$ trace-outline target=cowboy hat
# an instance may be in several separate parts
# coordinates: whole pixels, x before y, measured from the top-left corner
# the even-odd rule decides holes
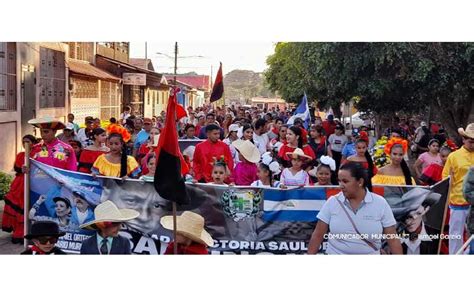
[[[242,154],[244,158],[250,162],[254,163],[258,163],[260,160],[260,153],[258,149],[253,143],[248,140],[240,140],[240,139],[233,142],[232,143],[233,146]]]
[[[207,245],[212,247],[214,244],[213,239],[209,233],[203,228],[205,223],[204,218],[200,215],[190,211],[184,211],[181,215],[176,217],[177,219],[176,226],[177,224],[177,232],[182,235],[196,242]],[[165,216],[161,218],[160,222],[163,227],[170,230],[173,230],[173,216]]]
[[[299,157],[306,158],[309,160],[312,160],[312,157],[305,154],[303,150],[299,148],[297,148],[292,152],[287,152],[286,155],[291,158],[295,158]]]
[[[36,237],[46,236],[59,237],[65,235],[65,232],[61,232],[59,231],[59,227],[57,223],[53,221],[38,221],[31,225],[30,233],[24,236],[24,238],[29,239],[38,238]]]
[[[465,131],[463,128],[459,128],[458,131],[458,132],[461,136],[469,138],[474,139],[474,123],[470,123],[466,128]]]
[[[28,123],[38,128],[43,129],[49,129],[56,130],[63,129],[66,127],[63,122],[50,116],[44,116],[46,117],[37,118],[29,120]]]
[[[80,228],[93,230],[96,228],[92,227],[97,223],[102,222],[123,222],[131,220],[137,218],[140,214],[139,212],[131,209],[118,209],[116,205],[111,201],[107,200],[97,206],[94,210],[94,214],[95,220],[89,222],[84,224],[80,225]]]

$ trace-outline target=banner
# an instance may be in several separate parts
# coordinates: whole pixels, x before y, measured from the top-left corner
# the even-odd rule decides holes
[[[178,206],[178,214],[187,209],[200,214],[206,219],[206,228],[214,239],[214,246],[209,249],[211,254],[306,254],[311,235],[317,222],[316,216],[328,198],[340,192],[337,186],[308,187],[295,189],[259,188],[236,186],[232,187],[206,184],[186,184],[188,192],[191,196],[191,204],[184,206]],[[96,205],[106,200],[111,200],[120,208],[134,209],[141,213],[139,217],[125,224],[120,234],[130,239],[133,254],[162,254],[173,234],[161,226],[159,221],[162,216],[171,215],[171,203],[159,196],[151,183],[138,180],[122,180],[117,178],[101,177],[95,179],[89,175],[59,169],[31,160],[31,179],[29,221],[50,220],[56,221],[67,234],[58,241],[58,247],[69,253],[79,253],[82,242],[94,232],[80,229],[79,225],[94,219],[93,211]],[[385,196],[393,211],[398,224],[397,228],[404,241],[406,251],[419,244],[421,253],[437,254],[438,245],[447,192],[447,179],[432,187],[408,186],[374,186],[374,192]],[[325,250],[324,242],[320,252]]]

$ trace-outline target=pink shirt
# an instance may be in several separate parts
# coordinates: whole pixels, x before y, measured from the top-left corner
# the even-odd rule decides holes
[[[440,156],[439,153],[435,156],[434,156],[428,152],[423,152],[419,157],[420,162],[421,160],[422,166],[422,171],[423,171],[429,166],[434,163],[439,164],[437,165],[443,166],[443,164]]]
[[[51,143],[47,144],[41,143],[34,145],[30,153],[30,157],[42,163],[58,168],[73,171],[77,171],[77,160],[73,148],[69,145],[57,139],[56,139]]]
[[[237,185],[246,186],[251,185],[254,181],[258,180],[257,173],[258,169],[256,164],[245,161],[241,161],[235,166],[234,171],[234,176],[233,174],[235,184]]]

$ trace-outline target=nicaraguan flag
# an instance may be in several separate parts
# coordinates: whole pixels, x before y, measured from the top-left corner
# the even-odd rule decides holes
[[[297,118],[301,118],[303,120],[305,129],[308,129],[310,122],[310,110],[309,110],[307,98],[306,94],[305,92],[302,101],[297,108],[294,115],[290,117],[287,123],[287,124],[291,125],[293,124],[295,119]]]
[[[263,219],[266,221],[278,221],[301,222],[312,222],[317,220],[316,216],[326,201],[327,197],[327,193],[326,188],[312,188],[308,189],[282,190],[265,190],[264,195],[264,210]]]

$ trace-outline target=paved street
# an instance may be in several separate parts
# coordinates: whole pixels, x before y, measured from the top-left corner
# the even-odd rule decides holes
[[[12,244],[11,241],[11,237],[10,233],[7,233],[0,230],[0,255],[7,254],[18,254],[23,250],[23,246],[19,244]],[[0,200],[0,218],[2,215],[4,206],[4,202]]]

